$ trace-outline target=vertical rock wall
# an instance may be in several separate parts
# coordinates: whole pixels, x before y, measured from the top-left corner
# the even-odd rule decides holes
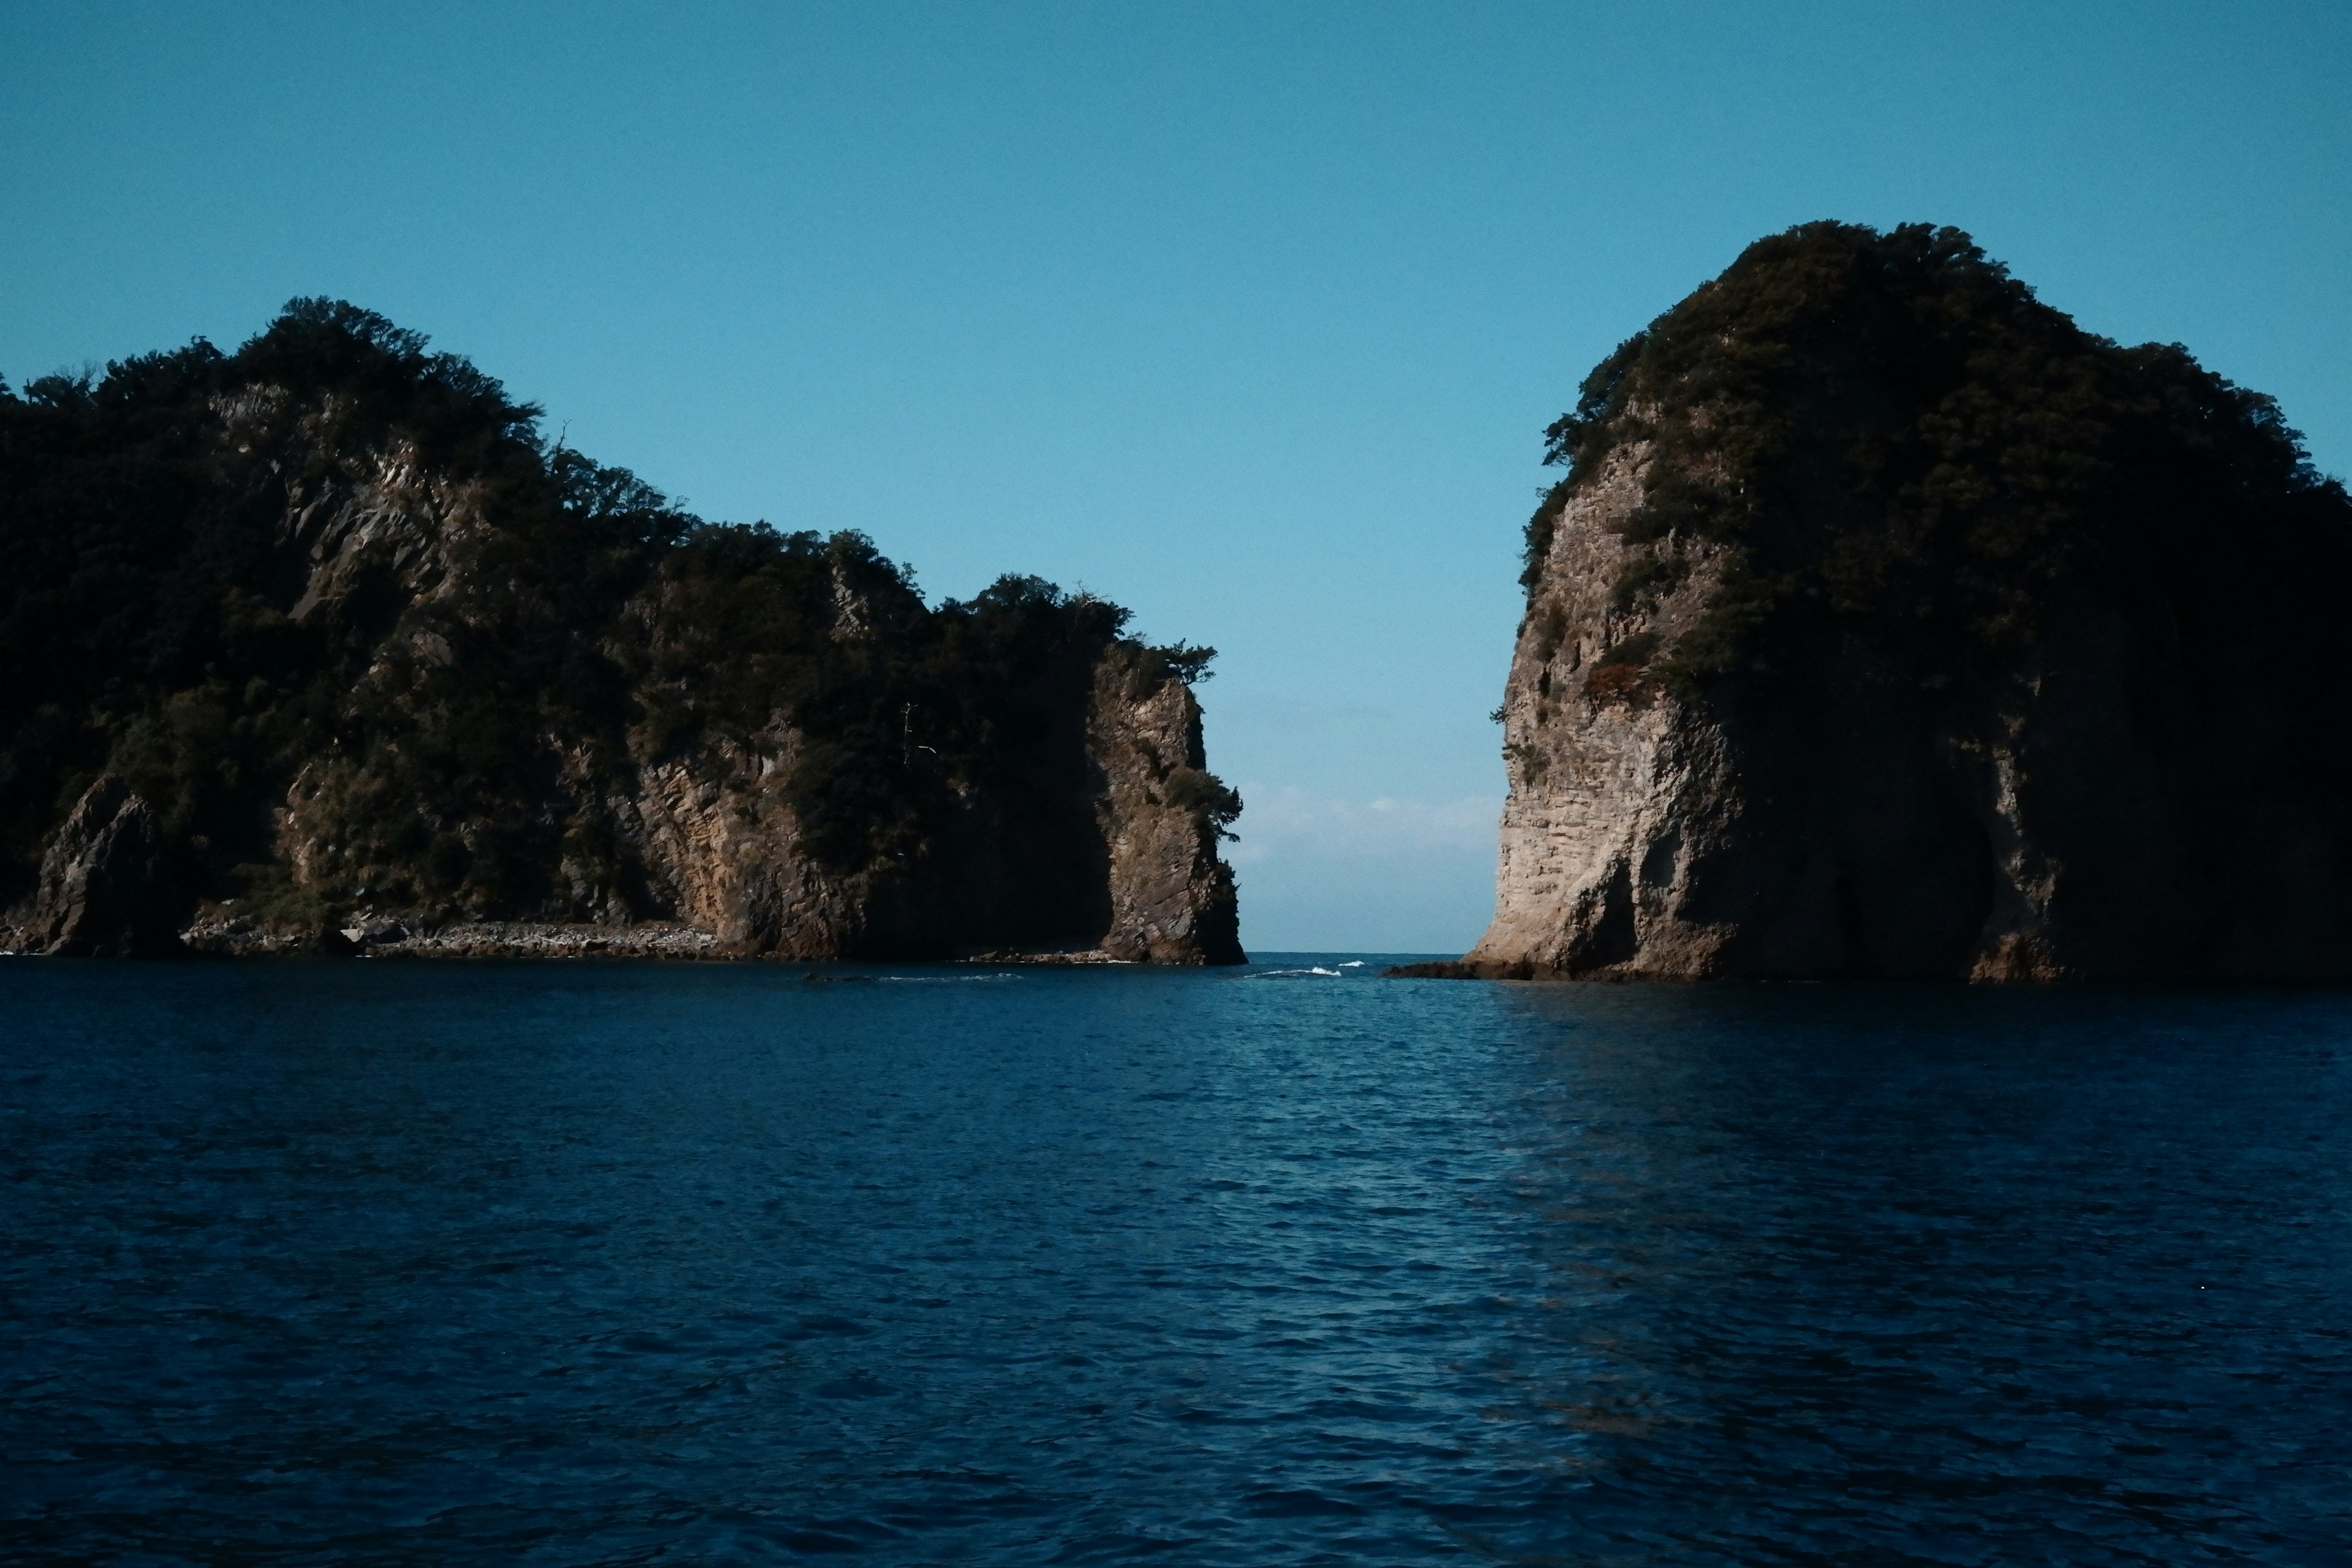
[[[1466,963],[1481,973],[1546,976],[1712,973],[1736,929],[1684,907],[1696,864],[1719,845],[1741,812],[1723,734],[1711,723],[1666,697],[1619,652],[1640,638],[1669,636],[1696,614],[1713,580],[1703,560],[1664,604],[1643,610],[1614,604],[1625,519],[1640,502],[1643,449],[1629,447],[1563,507],[1527,605],[1502,706],[1509,791],[1499,834],[1496,917]]]
[[[1691,570],[1663,599],[1629,605],[1619,599],[1625,521],[1640,502],[1646,450],[1635,443],[1566,499],[1530,592],[1502,706],[1510,789],[1499,832],[1496,915],[1475,949],[1443,973],[1503,978],[1933,977],[2007,983],[2082,978],[2334,979],[2352,975],[2352,870],[2342,826],[2287,750],[2294,732],[2251,654],[2230,648],[2221,626],[2208,652],[2085,595],[2054,608],[2006,712],[1962,735],[1944,707],[1851,641],[1797,679],[1769,689],[1734,683],[1705,704],[1681,701],[1638,658],[1687,629],[1718,589],[1720,557],[1687,543]],[[2184,656],[2244,661],[2249,679],[2220,703],[2198,700],[2180,673]]]
[[[1136,962],[1223,964],[1242,963],[1234,875],[1217,854],[1217,830],[1202,811],[1185,802],[1182,792],[1188,781],[1207,777],[1199,705],[1188,685],[1170,678],[1154,686],[1138,679],[1134,660],[1118,649],[1097,668],[1087,728],[1088,753],[1103,783],[1094,811],[1108,852],[1111,921],[1097,947],[1109,957]]]
[[[33,897],[12,923],[4,945],[20,951],[57,955],[147,956],[176,951],[177,901],[154,809],[120,777],[106,774],[89,785],[48,845]]]

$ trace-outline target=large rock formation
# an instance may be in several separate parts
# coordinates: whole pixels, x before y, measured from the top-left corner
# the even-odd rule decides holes
[[[111,366],[102,382],[50,377],[0,405],[0,660],[16,677],[0,697],[0,816],[16,904],[6,944],[23,952],[161,952],[182,925],[196,951],[601,952],[832,958],[1057,954],[1173,963],[1239,963],[1233,878],[1215,849],[1240,801],[1207,772],[1193,691],[1210,650],[1150,647],[1122,635],[1126,611],[1025,577],[934,607],[863,539],[703,523],[633,479],[540,438],[533,411],[468,365],[351,306],[301,300],[233,357],[204,345]]]
[[[91,784],[59,826],[43,858],[35,892],[13,931],[0,937],[8,946],[46,954],[134,956],[173,952],[178,946],[173,917],[174,900],[156,815],[119,776],[105,775]]]
[[[1501,709],[1509,773],[1494,923],[1465,961],[1425,972],[1496,977],[2345,978],[2352,968],[2352,501],[2313,470],[2272,403],[2203,372],[2179,348],[2124,348],[2081,332],[1953,231],[1813,226],[1767,240],[1610,358],[1549,437],[1569,474],[1530,523],[1527,605]]]

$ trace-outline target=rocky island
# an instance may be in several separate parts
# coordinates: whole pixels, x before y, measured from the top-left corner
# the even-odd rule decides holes
[[[2274,403],[2204,370],[2179,345],[2123,346],[2083,331],[1953,229],[1821,224],[1769,237],[1606,359],[1549,435],[1549,458],[1568,468],[1528,527],[1525,611],[1500,711],[1509,774],[1493,925],[1465,960],[1407,973],[1503,978],[2347,979],[2352,964],[2352,499],[2314,468]]]
[[[866,538],[707,523],[634,478],[543,437],[538,414],[467,362],[347,303],[302,300],[231,355],[201,342],[0,395],[0,949],[48,953],[373,952],[847,958],[1052,957],[1202,964],[1240,963],[1234,878],[1216,850],[1241,802],[1207,770],[1194,693],[1213,650],[1130,638],[1120,607],[1010,575],[971,600],[931,605]]]

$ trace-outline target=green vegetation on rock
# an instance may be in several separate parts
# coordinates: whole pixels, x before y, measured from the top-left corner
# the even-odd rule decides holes
[[[1577,405],[1547,430],[1547,460],[1570,469],[1529,522],[1526,583],[1536,584],[1560,506],[1621,454],[1639,448],[1643,500],[1624,528],[1632,553],[1615,592],[1620,612],[1654,601],[1682,581],[1695,544],[1723,552],[1721,577],[1703,618],[1654,655],[1654,672],[1686,700],[1705,700],[1727,683],[1786,682],[1842,647],[1859,646],[1979,715],[1998,706],[2006,684],[2031,678],[2032,648],[2054,607],[2089,593],[2138,623],[2168,618],[2193,638],[2200,616],[2258,607],[2273,624],[2270,658],[2294,667],[2304,696],[2329,701],[2343,634],[2334,587],[2352,577],[2352,506],[2340,485],[2317,474],[2273,401],[2204,370],[2179,345],[2125,347],[2081,330],[1955,229],[1815,223],[1766,238],[1606,359],[1585,379]]]
[[[1087,699],[1107,651],[1122,647],[1139,694],[1202,678],[1213,650],[1125,639],[1126,610],[1030,577],[1007,576],[971,600],[933,605],[865,538],[705,522],[628,474],[544,439],[539,415],[464,360],[348,303],[307,299],[228,355],[203,342],[0,393],[0,905],[31,887],[47,837],[94,778],[118,773],[157,813],[187,900],[236,897],[261,917],[309,922],[358,903],[471,917],[583,918],[651,908],[617,808],[642,771],[675,759],[709,773],[782,756],[803,854],[841,877],[921,861],[982,803],[1008,823],[1068,811],[1069,779],[1085,770]],[[1204,773],[1193,807],[1222,826],[1239,804]],[[289,839],[307,843],[308,863],[288,864]]]
[[[1502,823],[1496,921],[1457,973],[1520,977],[2304,980],[2352,978],[2352,496],[2315,471],[2273,402],[2204,370],[2179,345],[2125,346],[2083,331],[1954,229],[1814,224],[1765,238],[1603,360],[1547,436],[1549,458],[1569,469],[1528,530],[1527,600],[1502,712],[1513,789]]]

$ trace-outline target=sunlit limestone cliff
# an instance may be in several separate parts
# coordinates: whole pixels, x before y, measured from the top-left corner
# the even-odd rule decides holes
[[[1464,962],[1434,972],[1496,977],[2345,978],[2352,960],[2352,500],[2313,468],[2273,403],[2206,372],[2179,346],[2126,347],[2084,332],[1955,231],[1813,225],[1764,240],[1602,363],[1549,438],[1567,474],[1529,524],[1524,616],[1500,712],[1509,775],[1493,926]]]
[[[1211,654],[1126,637],[1123,609],[1031,578],[1006,577],[971,601],[930,605],[863,539],[703,523],[626,474],[551,444],[494,381],[364,310],[303,300],[233,356],[201,343],[0,396],[0,947],[42,952],[349,951],[892,957],[1052,954],[1178,963],[1239,963],[1234,881],[1216,847],[1240,801],[1207,771],[1193,683]]]

